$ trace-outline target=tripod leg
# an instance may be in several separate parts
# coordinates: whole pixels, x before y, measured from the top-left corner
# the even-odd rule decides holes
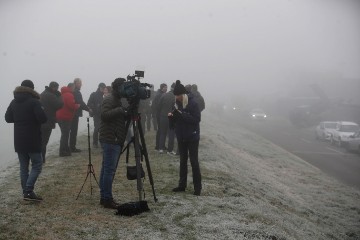
[[[139,195],[139,201],[143,200],[142,199],[143,184],[141,180],[141,153],[140,149],[139,138],[138,125],[140,121],[138,118],[137,120],[133,121],[134,139],[135,156],[137,173],[137,188]]]
[[[87,179],[89,176],[90,172],[88,172],[83,184],[77,196],[76,201],[78,199],[83,188],[85,184]]]
[[[157,202],[158,200],[156,197],[155,189],[154,188],[154,183],[152,174],[150,164],[147,150],[144,136],[142,126],[140,120],[138,126],[140,138],[143,151],[142,150],[142,154],[145,158],[145,161],[149,178],[150,183],[152,187],[153,197],[154,195],[154,201]]]

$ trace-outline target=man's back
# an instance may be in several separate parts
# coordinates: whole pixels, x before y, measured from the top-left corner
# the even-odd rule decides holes
[[[29,88],[20,86],[15,89],[14,94],[14,98],[7,109],[5,116],[5,120],[9,123],[14,123],[14,137],[15,151],[23,153],[32,152],[41,152],[41,124],[45,123],[48,120],[39,100],[41,96],[33,90]]]

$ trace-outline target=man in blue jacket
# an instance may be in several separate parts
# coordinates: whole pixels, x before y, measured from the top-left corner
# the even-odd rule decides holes
[[[198,149],[200,137],[200,128],[199,124],[201,120],[201,114],[197,104],[191,94],[188,95],[186,90],[179,80],[177,80],[174,89],[174,93],[176,101],[173,111],[168,114],[170,126],[175,127],[175,132],[177,137],[179,154],[180,154],[180,176],[178,186],[172,190],[175,192],[184,192],[187,186],[187,168],[188,156],[190,159],[193,175],[194,195],[199,196],[201,193],[202,186],[200,168],[198,158]]]
[[[43,163],[42,154],[41,125],[47,121],[46,115],[39,100],[40,96],[34,89],[34,85],[32,81],[28,80],[24,80],[21,84],[21,86],[16,87],[14,91],[14,98],[9,105],[5,114],[5,120],[9,123],[14,123],[14,142],[15,152],[17,152],[20,164],[20,174],[24,200],[33,201],[42,201],[41,197],[35,194],[34,187],[37,179],[41,172]],[[30,160],[32,165],[30,173],[29,172],[29,168]]]

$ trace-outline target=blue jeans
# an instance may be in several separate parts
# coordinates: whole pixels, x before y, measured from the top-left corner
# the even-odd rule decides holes
[[[23,194],[32,192],[34,190],[34,186],[39,175],[40,175],[42,168],[43,161],[41,152],[37,153],[18,153],[18,155],[20,166],[20,172],[21,184],[23,192]],[[31,170],[29,175],[29,169],[30,159],[32,165]]]
[[[100,174],[100,195],[102,199],[108,200],[113,199],[112,192],[112,184],[114,175],[115,175],[117,164],[122,147],[119,145],[110,144],[106,143],[101,143],[101,146],[103,150],[103,157],[102,166]]]

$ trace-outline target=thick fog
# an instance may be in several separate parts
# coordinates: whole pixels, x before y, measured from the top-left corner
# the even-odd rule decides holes
[[[150,1],[112,0],[103,1],[95,0],[31,0],[0,0],[0,77],[2,85],[1,108],[3,116],[12,97],[12,91],[25,79],[31,79],[35,85],[35,90],[41,92],[50,81],[57,81],[62,87],[78,76],[83,80],[82,96],[86,102],[91,92],[95,91],[99,82],[104,82],[109,85],[117,77],[125,77],[139,68],[145,71],[145,77],[142,81],[154,84],[156,90],[163,81],[169,85],[178,78],[185,84],[197,84],[207,103],[218,100],[225,102],[234,98],[247,99],[269,96],[273,97],[289,93],[291,88],[298,86],[303,82],[312,83],[323,83],[329,80],[333,88],[327,91],[331,93],[348,81],[355,82],[360,79],[360,1],[352,0],[256,0],[210,1],[206,0],[192,1],[176,1],[154,0]],[[1,149],[2,155],[0,163],[14,156],[13,149],[12,126],[3,120],[1,126]]]

